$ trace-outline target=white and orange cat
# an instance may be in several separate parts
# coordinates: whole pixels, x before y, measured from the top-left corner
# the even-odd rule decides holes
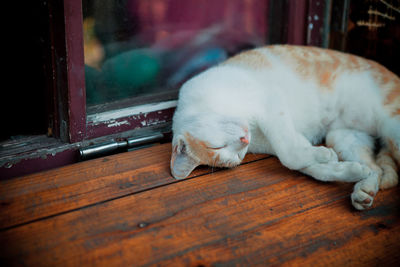
[[[277,156],[284,166],[304,173],[322,181],[335,181],[356,182],[351,198],[354,207],[362,210],[370,207],[379,188],[389,188],[398,184],[398,168],[395,162],[400,165],[400,79],[378,63],[352,55],[322,48],[282,45],[276,45],[256,49],[241,53],[187,81],[181,88],[177,107],[173,121],[173,146],[171,162],[171,172],[176,179],[186,178],[198,165],[208,165],[220,167],[233,167],[240,164],[247,152],[272,154]],[[314,146],[324,141],[328,147]],[[380,143],[379,148],[375,147],[377,139]]]

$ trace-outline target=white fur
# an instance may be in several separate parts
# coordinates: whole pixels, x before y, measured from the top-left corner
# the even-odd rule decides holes
[[[232,125],[246,125],[249,129],[250,145],[244,148],[218,151],[223,159],[234,158],[247,152],[266,153],[278,156],[283,165],[291,169],[298,170],[324,181],[370,181],[368,187],[376,194],[379,182],[374,173],[362,160],[358,160],[358,153],[348,149],[341,149],[342,153],[350,154],[344,157],[347,162],[339,161],[334,149],[312,146],[321,143],[328,133],[340,129],[351,129],[362,133],[364,140],[358,144],[374,148],[367,136],[382,137],[391,136],[400,145],[400,120],[390,118],[383,106],[383,94],[369,72],[345,72],[337,77],[331,90],[321,90],[316,81],[303,79],[292,69],[287,66],[277,57],[271,54],[267,48],[256,49],[267,56],[269,61],[273,64],[273,68],[252,69],[232,64],[226,64],[214,67],[198,75],[184,84],[180,92],[178,105],[173,122],[173,145],[184,139],[184,134],[188,131],[200,139],[221,144],[229,138],[229,143],[234,143],[241,133],[227,137],[221,124],[215,123],[215,118],[226,117],[238,122]],[[353,196],[353,204],[359,210],[370,206],[357,205],[366,199],[357,192]],[[342,148],[350,147],[353,139],[349,138],[347,143],[339,141]],[[357,183],[355,190],[362,191],[363,184]],[[237,165],[241,160],[239,156],[239,160],[233,160],[231,165]],[[348,136],[355,137],[354,132]],[[336,151],[341,150],[337,146]]]

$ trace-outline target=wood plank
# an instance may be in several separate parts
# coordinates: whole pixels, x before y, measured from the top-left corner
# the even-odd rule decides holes
[[[226,170],[197,177],[128,195],[107,202],[103,202],[69,212],[5,230],[0,233],[0,242],[8,245],[0,251],[1,259],[8,263],[45,266],[64,265],[132,265],[139,266],[172,264],[176,266],[198,264],[203,266],[218,264],[230,266],[248,264],[318,263],[320,253],[326,256],[321,263],[347,262],[352,259],[357,263],[370,263],[379,261],[383,264],[399,262],[400,213],[398,209],[400,202],[400,193],[398,188],[381,192],[372,211],[356,212],[350,205],[349,195],[352,189],[352,184],[322,183],[282,167],[276,158],[269,158],[240,166],[233,170]]]
[[[169,163],[171,152],[171,144],[168,143],[134,151],[79,163],[48,171],[10,180],[0,181],[0,206],[4,208],[0,214],[0,229],[7,228],[57,214],[69,211],[149,189],[171,183],[177,182],[170,174]],[[188,177],[193,177],[220,170],[206,167],[199,167]],[[260,155],[250,154],[245,157],[244,163],[268,157],[268,155]]]
[[[400,199],[390,199],[389,203],[378,200],[378,206],[369,216],[367,212],[349,212],[348,198],[341,198],[326,204],[302,211],[281,219],[268,221],[246,231],[226,236],[226,239],[207,243],[174,255],[169,255],[161,261],[152,262],[168,266],[172,265],[177,266],[195,265],[210,266],[215,265],[230,266],[366,266],[398,266],[400,262],[400,256],[398,252],[400,248],[400,231],[399,214],[397,210]]]

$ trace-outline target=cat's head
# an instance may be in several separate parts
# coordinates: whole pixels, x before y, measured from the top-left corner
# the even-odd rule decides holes
[[[248,147],[250,140],[249,125],[244,121],[237,118],[228,118],[224,116],[214,115],[208,115],[206,116],[193,116],[180,123],[179,130],[174,124],[174,134],[171,161],[171,171],[173,176],[178,179],[186,178],[198,165],[207,165],[217,167],[233,167],[239,165],[247,152]]]

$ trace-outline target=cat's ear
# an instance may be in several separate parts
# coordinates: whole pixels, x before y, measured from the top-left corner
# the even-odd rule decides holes
[[[177,142],[173,145],[171,160],[170,166],[171,168],[171,172],[174,178],[178,179],[182,179],[187,177],[199,164],[199,162],[191,157],[187,152],[187,148],[185,143],[184,138],[179,138]]]

